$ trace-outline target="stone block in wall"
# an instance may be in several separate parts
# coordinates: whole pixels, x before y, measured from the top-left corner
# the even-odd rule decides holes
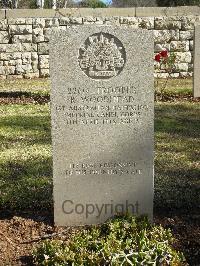
[[[9,32],[12,34],[19,34],[17,35],[22,34],[32,34],[32,25],[9,25]]]
[[[32,58],[31,60],[32,53],[30,52],[26,52],[22,53],[22,64],[31,64]]]
[[[44,54],[48,55],[49,53],[49,43],[47,42],[42,42],[44,43],[39,43],[38,46],[38,54],[41,54],[39,55]]]
[[[70,20],[69,17],[63,17],[59,19],[59,25],[66,25],[70,24]]]
[[[153,31],[154,35],[154,39],[155,43],[164,43],[172,41],[178,41],[179,39],[179,30],[155,30]]]
[[[0,53],[6,52],[10,53],[14,52],[18,52],[22,51],[22,49],[21,44],[17,43],[19,44],[0,44]]]
[[[0,60],[4,61],[2,60],[6,61],[4,60],[9,60],[8,55],[8,53],[4,52],[0,52]]]
[[[44,38],[43,28],[35,28],[34,30],[33,28],[33,33],[32,37],[33,39],[33,43],[44,42],[45,39]]]
[[[159,30],[168,29],[168,30],[173,29],[181,29],[181,21],[175,17],[155,17],[155,29]]]
[[[192,57],[191,52],[187,51],[189,52],[174,52],[174,53],[176,57],[176,62],[179,63],[191,63],[192,59]]]
[[[49,68],[49,55],[39,55],[39,67],[40,69],[45,68]]]
[[[20,59],[16,59],[18,60],[13,60],[5,61],[6,65],[11,66],[15,66],[19,64],[22,64],[22,60]]]
[[[189,43],[189,50],[192,51],[193,51],[193,42],[194,44],[193,40],[190,40]]]
[[[179,72],[183,71],[181,72],[188,72],[188,63],[176,63],[174,64],[175,68],[175,71]]]
[[[40,69],[40,77],[49,77],[49,69]]]
[[[104,21],[102,17],[96,17],[96,21],[95,24],[99,25],[103,25],[104,23]]]
[[[180,72],[179,75],[181,78],[187,78],[192,76],[194,74],[187,72]]]
[[[26,65],[21,64],[17,64],[16,67],[16,74],[20,74],[31,73],[33,72],[31,64],[24,64]]]
[[[12,39],[12,42],[15,43],[32,43],[32,35],[28,34],[30,35],[14,35]]]
[[[172,78],[178,78],[179,77],[179,73],[171,73],[170,76]]]
[[[6,75],[0,75],[0,80],[5,80],[6,79]]]
[[[51,28],[45,28],[44,31],[44,41],[49,41],[49,40],[52,30]]]
[[[21,43],[21,51],[24,52],[37,52],[37,44],[31,43]]]
[[[180,40],[189,40],[193,39],[194,35],[194,30],[189,30],[187,31],[182,31],[178,32],[180,33]]]
[[[32,73],[26,73],[22,76],[26,79],[30,79],[37,78],[39,77],[39,71]]]
[[[170,44],[168,43],[165,43],[161,44],[155,44],[154,48],[154,52],[159,52],[163,50],[171,51],[170,50]]]
[[[185,50],[185,52],[189,51],[189,41],[172,41],[170,44],[170,50],[173,51],[178,51],[182,52],[180,51],[184,52]]]
[[[45,19],[43,18],[33,18],[33,29],[40,28],[42,28],[42,30],[45,26]]]
[[[83,24],[83,18],[81,17],[69,17],[70,23],[70,24],[74,24],[79,25]]]
[[[2,31],[6,31],[8,27],[7,20],[5,19],[1,20],[0,21],[0,30]]]
[[[154,73],[154,77],[157,78],[167,78],[169,75],[169,73]]]
[[[31,60],[34,61],[38,61],[38,53],[36,52],[31,52]]]
[[[104,17],[103,22],[103,24],[108,25],[115,25],[119,26],[120,25],[119,18],[119,17],[114,16],[112,17]]]
[[[4,44],[9,42],[9,35],[7,31],[0,31],[0,43],[3,43]]]
[[[15,52],[13,53],[9,53],[8,56],[9,54],[9,59],[12,60],[16,60],[21,59],[22,55],[22,53],[20,52]]]
[[[33,71],[34,72],[38,71],[39,68],[38,63],[39,62],[33,61],[32,60],[31,64]]]
[[[33,21],[33,19],[31,18],[12,18],[8,19],[8,24],[11,25],[32,25]]]
[[[9,75],[12,74],[10,75],[15,74],[15,66],[1,66],[0,69],[0,75]]]
[[[200,21],[200,17],[198,16],[199,17],[191,16],[186,16],[182,18],[182,30],[194,30],[194,27],[195,23]]]
[[[138,18],[138,21],[139,25],[138,23],[139,28],[146,29],[150,29],[148,30],[154,29],[154,18],[152,17],[140,17],[142,18]]]
[[[96,17],[90,16],[86,16],[88,17],[84,17],[83,20],[83,24],[95,24],[96,20]]]
[[[0,61],[0,66],[3,66],[3,62],[5,61]]]
[[[119,23],[125,25],[131,25],[132,27],[137,28],[139,27],[139,19],[135,17],[120,17],[119,19]]]
[[[59,19],[57,18],[49,18],[45,19],[45,28],[56,27],[60,26],[59,25]]]

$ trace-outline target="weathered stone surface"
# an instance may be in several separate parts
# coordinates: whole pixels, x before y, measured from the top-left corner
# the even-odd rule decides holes
[[[39,55],[39,67],[42,68],[49,68],[49,55]]]
[[[49,69],[40,69],[40,77],[49,77],[50,76],[49,71]]]
[[[31,34],[32,32],[32,25],[10,25],[9,28],[10,33],[13,34]]]
[[[155,17],[155,29],[159,30],[168,29],[168,30],[175,29],[181,29],[181,21],[176,18],[172,17]]]
[[[38,46],[38,54],[47,54],[48,56],[49,52],[49,44],[46,42],[42,42],[44,43],[39,43]]]
[[[154,32],[154,37],[155,43],[160,43],[164,42],[177,41],[179,40],[179,31],[177,30],[156,30],[152,31]]]
[[[194,52],[194,77],[193,92],[193,96],[196,97],[200,97],[200,25],[196,25],[195,28],[195,35]]]
[[[11,73],[11,75],[15,73],[15,66],[1,66],[0,69],[0,75],[10,75]]]
[[[24,52],[36,52],[37,50],[37,45],[32,43],[22,43],[21,46],[21,51]]]
[[[180,31],[180,40],[189,40],[193,39],[194,34],[194,30],[190,30],[188,31]]]
[[[170,44],[170,50],[173,51],[180,51],[184,52],[185,50],[185,52],[189,51],[189,41],[172,41]]]
[[[136,214],[147,213],[152,220],[153,194],[153,105],[154,100],[153,85],[153,37],[150,31],[135,30],[127,28],[109,27],[103,26],[99,27],[92,25],[92,27],[72,28],[65,31],[56,31],[52,34],[50,47],[52,88],[51,102],[53,147],[54,151],[54,180],[55,224],[60,225],[70,225],[99,223],[118,212],[128,211]],[[96,62],[95,66],[89,66],[90,53],[86,53],[88,46],[93,45],[94,38],[103,47],[109,47],[110,55],[107,59],[106,49],[95,50]],[[113,52],[115,57],[115,64],[111,67]],[[105,210],[105,205],[112,206]],[[88,214],[86,208],[90,209]],[[106,57],[106,61],[102,60]]]
[[[44,42],[45,39],[44,36],[43,28],[37,28],[33,29],[33,36],[32,34],[33,38],[33,43]]]
[[[150,29],[148,30],[154,29],[154,18],[152,17],[147,17],[149,18],[145,17],[141,17],[143,18],[138,18],[139,26],[138,24],[139,28],[146,29]]]
[[[13,43],[32,43],[32,35],[14,35],[12,39]]]
[[[189,50],[192,51],[193,51],[193,40],[190,40],[189,43]]]
[[[187,72],[188,70],[188,64],[186,63],[175,63],[174,65],[177,72],[179,71],[179,72],[183,71],[181,72]]]
[[[121,17],[119,20],[120,24],[122,24],[134,26],[134,28],[138,28],[139,26],[139,22],[138,18],[134,17]]]
[[[9,41],[9,36],[7,31],[0,31],[0,43],[8,43]]]
[[[180,52],[176,52],[174,53],[176,56],[176,61],[178,64],[181,63],[191,63],[192,57],[191,52],[183,52],[185,53]]]
[[[22,76],[27,79],[38,78],[39,76],[39,71],[37,71],[33,73],[26,73]]]
[[[32,56],[31,52],[26,52],[22,54],[22,64],[31,64],[31,60],[32,62],[31,58]]]
[[[195,23],[200,21],[199,15],[198,17],[192,16],[186,16],[182,18],[182,30],[194,30],[194,25]]]
[[[7,21],[6,19],[1,19],[0,22],[0,30],[2,31],[3,30],[7,30],[8,26]]]
[[[59,25],[59,19],[57,18],[52,18],[50,19],[45,19],[45,26],[46,28],[53,27],[58,27]]]
[[[13,18],[9,19],[8,20],[8,24],[11,25],[32,25],[33,21],[33,19],[31,18],[18,18],[12,19]]]
[[[38,28],[44,28],[45,26],[45,19],[43,18],[34,18],[33,21],[33,29]]]
[[[22,49],[21,44],[0,44],[0,52],[6,52],[10,53],[15,52],[20,52]]]
[[[169,43],[166,43],[162,44],[155,44],[154,49],[155,52],[159,52],[163,50],[171,51],[170,50],[170,44]]]

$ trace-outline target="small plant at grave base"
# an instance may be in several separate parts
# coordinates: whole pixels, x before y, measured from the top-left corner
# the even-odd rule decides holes
[[[160,72],[163,70],[168,74],[167,78],[166,78],[164,83],[160,85],[158,79],[156,82],[156,87],[159,91],[158,92],[160,95],[161,100],[163,99],[164,93],[167,86],[167,84],[171,74],[175,68],[176,55],[173,53],[172,52],[170,53],[166,50],[162,50],[162,51],[156,54],[154,59],[156,62],[155,66],[155,70]]]
[[[136,217],[127,215],[125,216],[118,216],[99,226],[91,226],[88,228],[80,231],[71,237],[68,242],[53,240],[44,241],[38,248],[33,251],[33,257],[35,265],[58,266],[63,266],[72,265],[77,266],[92,265],[96,266],[107,265],[117,266],[124,265],[141,266],[152,265],[165,266],[169,265],[174,266],[180,266],[187,265],[183,255],[173,249],[172,244],[174,242],[170,230],[159,226],[151,225],[146,217]]]

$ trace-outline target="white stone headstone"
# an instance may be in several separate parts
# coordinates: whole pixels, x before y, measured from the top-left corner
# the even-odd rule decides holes
[[[116,213],[129,212],[136,215],[147,214],[152,220],[153,210],[153,150],[154,122],[153,39],[151,32],[143,30],[104,26],[84,26],[75,28],[71,28],[66,31],[58,30],[52,36],[50,43],[50,71],[52,83],[51,102],[53,153],[54,197],[54,216],[56,225],[73,225],[96,224],[101,223]]]

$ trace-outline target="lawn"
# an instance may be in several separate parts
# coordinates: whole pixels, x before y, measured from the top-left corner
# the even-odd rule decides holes
[[[26,213],[31,217],[31,213],[47,213],[51,218],[53,205],[52,194],[52,157],[50,123],[50,106],[49,102],[50,84],[48,79],[33,80],[0,81],[0,96],[1,100],[0,111],[1,115],[0,124],[0,144],[1,148],[0,161],[0,218],[8,219],[6,215],[19,215]],[[193,226],[188,234],[192,238],[195,233],[198,240],[200,218],[199,214],[200,210],[200,166],[199,162],[200,154],[200,106],[198,101],[191,100],[191,79],[170,81],[166,89],[166,95],[170,95],[170,99],[166,101],[156,101],[155,106],[155,188],[154,207],[155,221],[170,227],[176,235],[180,235],[179,230],[170,219],[182,226]],[[200,243],[194,239],[190,239],[192,247],[184,241],[188,240],[181,236],[179,239],[178,244],[192,265],[197,265],[199,254],[196,249],[200,248]]]

